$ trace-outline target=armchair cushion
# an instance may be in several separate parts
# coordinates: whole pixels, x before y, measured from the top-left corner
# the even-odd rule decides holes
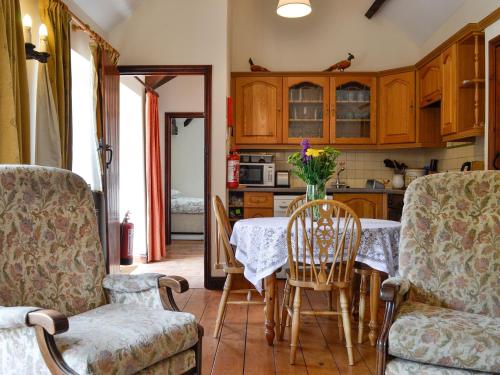
[[[500,319],[482,315],[463,312],[416,302],[406,302],[401,305],[394,322],[389,332],[389,354],[399,358],[424,363],[471,370],[491,372],[500,372]]]
[[[28,307],[24,306],[14,307],[0,307],[0,329],[8,329],[24,327],[28,326],[27,323],[27,316],[29,312],[35,311],[40,309],[36,307]]]
[[[69,318],[69,331],[55,336],[55,341],[66,363],[79,374],[92,374],[101,373],[124,374],[135,373],[193,347],[198,341],[197,323],[195,318],[192,314],[153,309],[139,304],[109,304]]]
[[[387,363],[385,375],[477,375],[484,375],[486,373],[469,370],[457,369],[414,362],[398,358],[395,358]]]
[[[150,290],[148,289],[158,288],[158,279],[162,277],[162,274],[152,273],[145,274],[135,275],[130,275],[114,274],[105,276],[103,280],[103,287],[108,290],[121,293],[133,293],[145,291]]]
[[[183,374],[196,366],[196,356],[194,350],[186,350],[166,360],[160,362],[138,373],[137,375],[172,375]]]

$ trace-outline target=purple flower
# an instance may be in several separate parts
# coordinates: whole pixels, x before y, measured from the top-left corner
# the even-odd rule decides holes
[[[306,163],[311,160],[311,157],[306,155],[307,150],[310,148],[310,144],[308,140],[309,139],[303,139],[301,143],[302,148],[301,153],[301,158],[303,163]]]

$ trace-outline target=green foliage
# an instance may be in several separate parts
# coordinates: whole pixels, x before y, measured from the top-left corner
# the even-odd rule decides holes
[[[296,152],[290,155],[288,159],[288,162],[292,167],[291,171],[293,175],[297,176],[307,184],[312,185],[324,185],[332,176],[336,167],[336,160],[340,154],[340,152],[330,147],[325,147],[324,150],[317,150],[320,151],[319,156],[302,156],[301,152]]]

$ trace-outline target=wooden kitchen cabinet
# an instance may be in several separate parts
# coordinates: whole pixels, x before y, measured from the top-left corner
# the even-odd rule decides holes
[[[379,120],[379,143],[384,144],[410,143],[415,141],[415,71],[406,72],[386,75],[381,77],[379,82],[380,92],[379,111],[380,115]]]
[[[234,80],[235,108],[235,139],[237,144],[277,144],[282,143],[282,77],[239,77]]]
[[[243,202],[244,207],[243,211],[243,215],[245,219],[249,218],[268,217],[272,217],[274,213],[273,207],[274,203],[274,196],[272,192],[245,192]]]
[[[255,208],[273,208],[273,192],[244,192],[244,208],[250,207]]]
[[[283,77],[283,143],[288,144],[298,144],[306,137],[311,143],[320,144],[329,144],[329,77]]]
[[[442,88],[441,59],[439,55],[417,71],[419,86],[419,99],[420,107],[425,107],[438,101],[441,100]]]
[[[376,144],[376,78],[367,76],[340,76],[330,78],[330,99],[331,103],[330,112],[330,142],[333,144]]]
[[[454,44],[442,53],[442,84],[443,90],[442,90],[441,113],[441,134],[442,136],[456,133],[457,129],[456,115],[457,113],[457,87],[458,79],[456,66],[457,62],[457,46]]]
[[[472,32],[454,44],[442,53],[442,74],[443,86],[441,112],[441,134],[444,141],[453,141],[462,140],[484,134],[485,114],[485,91],[484,32]]]
[[[272,208],[245,208],[244,211],[244,218],[247,219],[252,218],[269,217],[273,217],[273,213],[274,213]]]
[[[349,206],[357,214],[359,218],[387,219],[387,195],[380,193],[338,193],[333,195],[333,199],[341,202]]]

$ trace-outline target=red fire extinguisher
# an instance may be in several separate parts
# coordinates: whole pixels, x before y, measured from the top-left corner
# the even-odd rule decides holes
[[[236,148],[232,148],[229,155],[227,157],[227,188],[237,188],[239,185],[239,181],[240,159],[239,155],[237,152]]]
[[[134,223],[129,222],[130,216],[130,211],[126,212],[123,222],[121,223],[120,230],[120,263],[122,265],[131,265],[133,262],[133,245]]]

